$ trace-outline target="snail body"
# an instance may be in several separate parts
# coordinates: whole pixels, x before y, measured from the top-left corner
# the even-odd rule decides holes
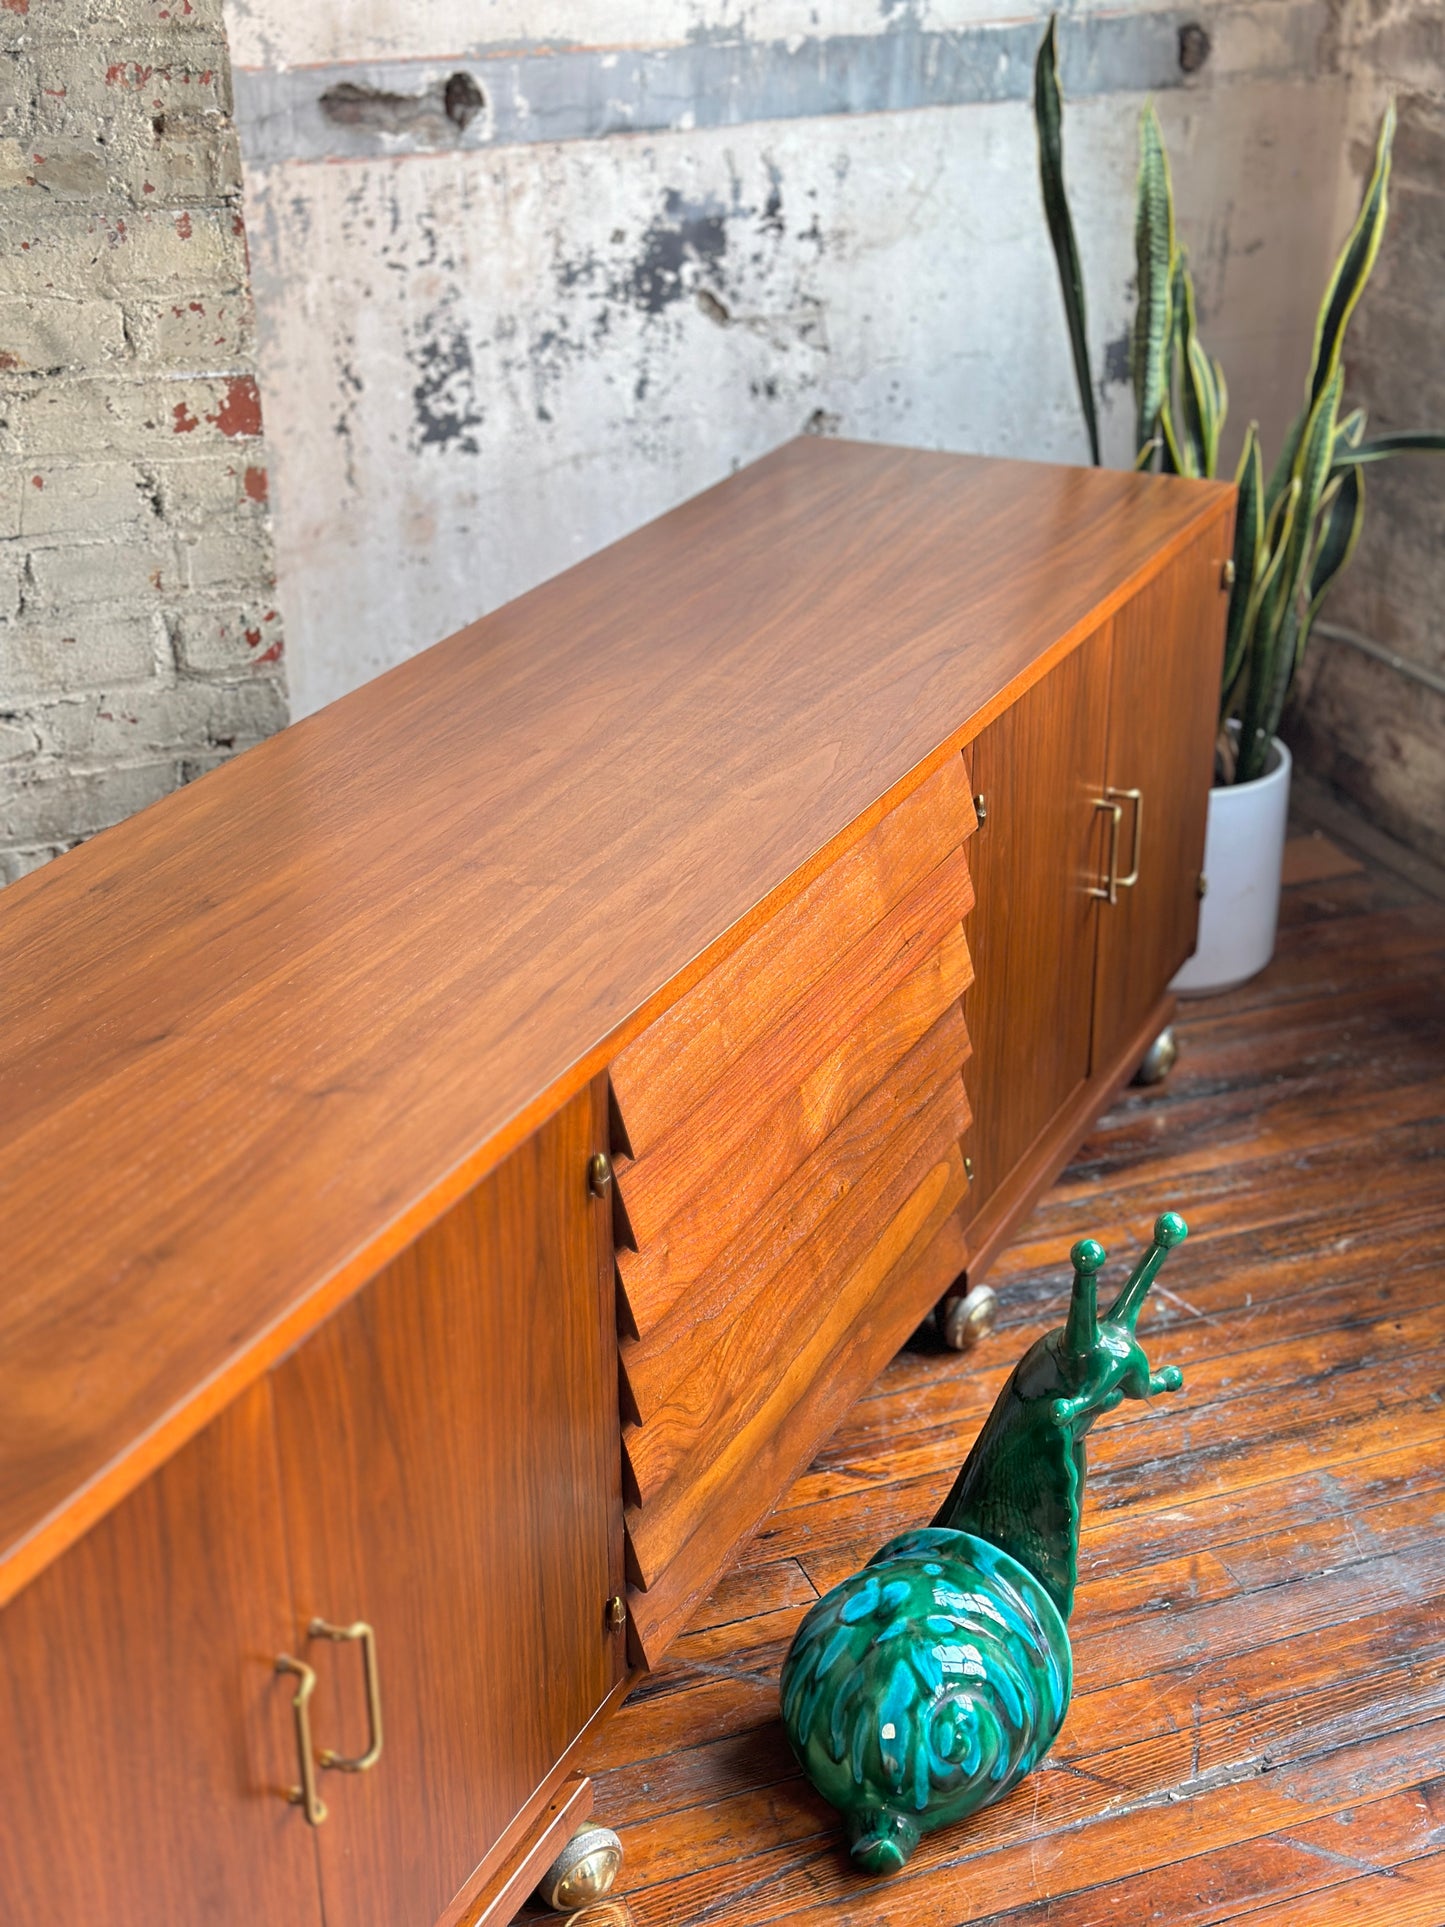
[[[1097,1417],[1123,1401],[1181,1388],[1178,1369],[1153,1372],[1133,1332],[1144,1298],[1168,1252],[1188,1234],[1183,1219],[1170,1212],[1157,1219],[1150,1248],[1102,1321],[1096,1311],[1096,1276],[1106,1259],[1101,1245],[1085,1239],[1072,1248],[1075,1277],[1067,1324],[1036,1341],[1012,1372],[932,1525],[897,1536],[808,1611],[783,1663],[782,1716],[793,1750],[816,1789],[846,1816],[853,1856],[866,1871],[884,1873],[903,1865],[923,1832],[955,1822],[1001,1797],[1045,1755],[1063,1725],[1072,1689],[1072,1657],[1067,1628],[1076,1582],[1079,1520],[1086,1474],[1085,1435]]]

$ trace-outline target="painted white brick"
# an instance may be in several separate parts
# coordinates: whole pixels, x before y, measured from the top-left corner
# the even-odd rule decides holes
[[[20,298],[0,299],[0,374],[15,372],[45,372],[96,367],[121,361],[127,353],[122,309],[114,301],[51,295],[41,290]]]
[[[135,766],[77,772],[54,762],[38,763],[17,774],[14,781],[0,788],[0,842],[24,848],[45,844],[64,845],[82,834],[112,825],[169,792],[178,782],[175,757],[162,757]]]
[[[0,627],[0,703],[31,697],[141,680],[154,673],[161,652],[167,647],[159,615],[144,615],[121,609],[76,612],[60,626],[10,624]]]
[[[182,592],[185,586],[183,567],[170,541],[97,543],[31,551],[29,567],[38,609],[70,609],[98,602],[133,602],[143,607]]]
[[[157,511],[143,474],[134,464],[99,462],[90,465],[36,466],[24,477],[20,507],[22,532],[28,537],[45,537],[66,534],[93,535],[109,531],[148,528],[157,521]]]
[[[28,460],[62,456],[111,457],[189,457],[220,449],[233,449],[253,459],[260,401],[249,373],[211,379],[167,378],[151,372],[143,379],[85,376],[0,387],[0,453]]]
[[[190,600],[181,607],[174,624],[178,661],[186,671],[211,674],[275,673],[274,666],[284,655],[284,631],[279,610],[272,604],[237,605],[232,602],[209,607]]]

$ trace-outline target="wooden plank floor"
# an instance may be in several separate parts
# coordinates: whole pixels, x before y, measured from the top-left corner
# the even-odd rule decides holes
[[[1000,1331],[967,1361],[924,1347],[900,1355],[793,1489],[663,1666],[634,1695],[593,1750],[596,1813],[620,1829],[627,1856],[617,1899],[576,1916],[577,1927],[757,1926],[1086,1927],[1149,1921],[1180,1927],[1247,1919],[1264,1927],[1440,1927],[1445,1920],[1445,903],[1318,837],[1292,843],[1280,951],[1268,973],[1235,993],[1184,1007],[1180,1063],[1166,1088],[1123,1095],[992,1274],[1004,1306]],[[1194,1232],[1157,1287],[1141,1334],[1154,1364],[1184,1368],[1184,1394],[1110,1415],[1094,1429],[1074,1641],[1077,1696],[1051,1758],[998,1807],[926,1840],[904,1872],[881,1885],[851,1871],[834,1816],[798,1776],[777,1718],[777,1670],[802,1612],[892,1533],[930,1517],[1013,1360],[1065,1310],[1068,1244],[1084,1232],[1103,1238],[1119,1278],[1163,1206],[1181,1208]]]

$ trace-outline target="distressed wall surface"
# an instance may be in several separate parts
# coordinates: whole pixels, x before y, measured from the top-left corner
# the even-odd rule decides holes
[[[220,0],[0,0],[0,880],[10,880],[284,723],[285,699],[237,150]]]
[[[229,0],[268,408],[292,696],[299,712],[316,707],[802,431],[1069,460],[1084,458],[1063,324],[1039,204],[1028,87],[1044,6],[1001,12],[985,0],[776,0],[740,10],[723,0],[619,0],[597,45],[597,11],[572,0],[437,0],[415,9],[380,0]],[[1148,91],[1159,94],[1211,347],[1225,360],[1234,399],[1233,442],[1252,413],[1275,443],[1298,390],[1335,227],[1347,80],[1339,67],[1337,11],[1325,0],[1271,0],[1180,9],[1133,1],[1071,9],[1063,31],[1068,166],[1088,281],[1109,453],[1124,458],[1136,116]],[[1203,25],[1213,52],[1182,70],[1180,28]]]
[[[1383,0],[1360,6],[1351,22],[1350,63],[1362,79],[1352,114],[1348,194],[1356,200],[1370,164],[1373,131],[1387,92],[1397,95],[1399,114],[1389,225],[1373,280],[1352,325],[1348,351],[1349,403],[1368,408],[1371,434],[1445,425],[1445,10],[1436,0]],[[1312,644],[1286,731],[1298,756],[1404,842],[1445,864],[1445,695],[1345,642],[1321,637]],[[1365,529],[1354,561],[1331,595],[1322,616],[1445,680],[1445,456],[1418,456],[1375,467],[1369,475]]]

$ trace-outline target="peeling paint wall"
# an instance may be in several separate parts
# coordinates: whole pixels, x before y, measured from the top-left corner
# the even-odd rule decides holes
[[[1061,313],[1039,205],[1028,86],[1044,9],[1000,14],[983,0],[780,0],[741,9],[720,0],[618,0],[598,46],[596,12],[569,0],[442,0],[407,9],[386,0],[229,0],[268,411],[293,701],[304,712],[471,620],[801,431],[1068,460],[1084,457]],[[1338,71],[1336,15],[1326,0],[1172,8],[1132,3],[1071,9],[1064,30],[1068,166],[1086,268],[1109,451],[1122,460],[1128,438],[1123,342],[1129,314],[1136,114],[1148,90],[1160,99],[1211,343],[1229,368],[1236,439],[1250,413],[1277,439],[1298,383],[1332,240],[1346,83]],[[1181,70],[1180,30],[1203,25],[1213,50],[1201,68]]]
[[[241,199],[240,160],[230,113],[229,68],[218,0],[0,0],[0,881],[9,880],[194,776],[283,723],[286,711]]]
[[[1348,405],[1366,407],[1372,435],[1425,427],[1445,429],[1445,11],[1435,0],[1361,0],[1350,23],[1348,55],[1361,82],[1352,105],[1346,196],[1352,208],[1369,173],[1374,131],[1387,94],[1396,95],[1399,113],[1389,223],[1375,274],[1352,324],[1348,350]],[[1324,777],[1399,839],[1445,865],[1445,696],[1344,642],[1320,636],[1311,646],[1286,732],[1305,767]],[[1366,524],[1355,560],[1333,590],[1322,616],[1441,678],[1445,676],[1445,457],[1433,454],[1376,466],[1368,474]]]

